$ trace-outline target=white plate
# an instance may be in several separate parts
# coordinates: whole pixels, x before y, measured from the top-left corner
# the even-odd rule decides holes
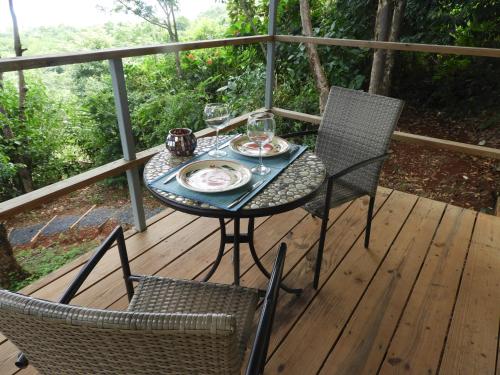
[[[246,156],[255,157],[259,157],[259,148],[257,144],[249,139],[247,135],[242,135],[230,141],[229,148],[230,146],[231,150],[239,154]],[[262,157],[271,157],[280,155],[285,153],[290,149],[290,144],[285,140],[279,137],[274,136],[272,141],[264,146],[262,153]]]
[[[218,193],[233,190],[243,186],[249,182],[252,176],[251,171],[241,164],[230,160],[202,160],[191,163],[185,166],[177,172],[176,179],[180,185],[192,191],[208,193]]]

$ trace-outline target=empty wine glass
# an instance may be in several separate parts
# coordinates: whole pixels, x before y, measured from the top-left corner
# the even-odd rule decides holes
[[[267,175],[271,169],[263,164],[262,155],[262,151],[266,143],[271,142],[274,136],[276,126],[273,113],[268,112],[258,112],[249,116],[247,126],[247,134],[250,140],[256,143],[259,148],[259,164],[251,169],[252,173],[259,175]]]
[[[226,122],[229,118],[230,113],[228,105],[219,103],[210,103],[205,106],[204,113],[204,119],[208,127],[216,130],[216,146],[215,150],[211,150],[209,153],[210,156],[215,157],[223,157],[228,154],[224,151],[219,149],[219,130],[226,126]]]

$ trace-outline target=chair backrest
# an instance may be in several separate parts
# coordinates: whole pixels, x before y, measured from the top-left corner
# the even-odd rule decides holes
[[[6,291],[0,289],[0,331],[24,353],[32,365],[42,374],[114,374],[118,373],[141,374],[202,374],[239,373],[241,362],[237,339],[235,317],[225,314],[164,314],[109,311],[85,308],[49,302]]]
[[[370,94],[362,91],[354,90],[333,86],[330,91],[327,103],[319,129],[316,147],[316,152],[325,164],[329,175],[334,174],[356,163],[382,154],[387,151],[392,133],[397,123],[403,107],[403,101],[383,96]],[[364,167],[341,178],[341,182],[357,190],[360,190],[372,195],[376,192],[382,161]]]

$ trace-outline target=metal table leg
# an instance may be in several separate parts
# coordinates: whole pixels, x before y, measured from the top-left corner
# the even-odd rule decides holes
[[[240,282],[240,219],[235,217],[234,222],[234,229],[233,252],[233,257],[234,277],[234,284],[239,286]]]
[[[268,278],[270,278],[270,273],[261,262],[256,252],[253,240],[255,222],[254,218],[250,218],[248,224],[248,230],[247,234],[241,234],[240,222],[240,218],[233,218],[234,228],[234,233],[231,235],[226,234],[225,219],[219,218],[221,236],[219,250],[215,261],[208,273],[203,279],[203,281],[208,281],[218,268],[223,257],[226,244],[233,244],[233,259],[234,285],[240,285],[240,243],[248,243],[251,255],[258,269]],[[291,288],[282,283],[280,286],[286,292],[298,295],[302,292],[302,289]]]
[[[260,260],[256,252],[253,240],[254,232],[254,218],[250,218],[248,225],[248,242],[251,254],[254,261],[256,265],[263,274],[269,279],[271,275],[260,261]],[[302,293],[302,289],[291,288],[287,286],[283,283],[281,283],[280,286],[286,292],[298,295]]]
[[[224,254],[224,252],[226,241],[225,242],[226,236],[226,231],[225,222],[223,218],[219,218],[220,226],[220,230],[221,236],[219,250],[215,261],[210,270],[207,274],[203,279],[204,282],[208,281],[217,269],[220,264],[221,261]]]

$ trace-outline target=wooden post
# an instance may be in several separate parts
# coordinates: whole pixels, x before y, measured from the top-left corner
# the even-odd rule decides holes
[[[136,160],[135,143],[133,138],[131,122],[127,96],[125,80],[122,59],[111,59],[109,62],[114,94],[115,104],[121,143],[125,161]],[[141,232],[146,229],[146,223],[143,204],[143,200],[138,168],[137,167],[126,171],[127,178],[135,226],[137,230]]]
[[[275,43],[274,39],[267,43],[267,52],[266,73],[265,96],[265,107],[268,111],[272,108],[273,102],[273,96],[275,65]],[[268,35],[274,37],[276,33],[276,16],[277,10],[278,0],[270,0],[269,8],[269,12]]]

